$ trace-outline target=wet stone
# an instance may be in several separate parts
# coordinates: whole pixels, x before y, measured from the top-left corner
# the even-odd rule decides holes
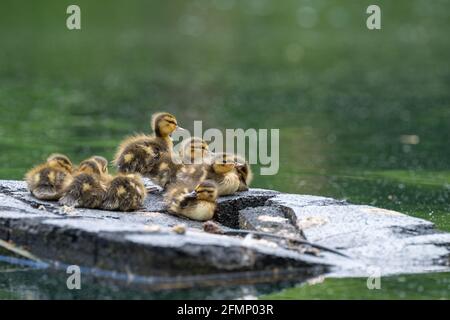
[[[68,209],[60,206],[55,202],[41,201],[33,198],[26,189],[24,181],[0,181],[0,238],[23,247],[45,261],[57,261],[132,275],[162,277],[229,274],[222,280],[238,279],[252,282],[256,281],[255,271],[264,272],[263,282],[294,270],[298,282],[328,272],[340,276],[365,276],[373,265],[379,268],[382,274],[440,271],[449,271],[450,234],[436,230],[431,222],[392,211],[369,206],[350,204],[344,201],[323,197],[305,195],[285,194],[270,190],[254,189],[219,199],[214,220],[223,230],[240,229],[271,233],[281,236],[305,236],[308,241],[342,251],[349,259],[321,249],[314,254],[308,254],[280,244],[277,239],[207,233],[202,230],[202,223],[175,216],[166,212],[161,192],[157,190],[149,194],[142,209],[135,212],[119,212],[84,209]],[[187,230],[183,235],[174,232],[172,227],[183,224]]]
[[[335,264],[330,255],[316,256],[302,254],[279,246],[276,242],[232,236],[211,234],[203,231],[202,223],[169,214],[165,210],[162,193],[157,190],[149,194],[141,210],[134,212],[120,212],[75,208],[67,211],[55,202],[41,201],[32,197],[26,189],[24,182],[14,181],[0,181],[0,235],[2,239],[10,241],[25,248],[42,259],[132,274],[150,276],[164,276],[245,272],[259,270],[265,270],[277,274],[279,269],[293,270],[307,277],[325,272]],[[228,223],[220,227],[226,231],[230,225],[238,225],[238,210],[263,203],[277,192],[256,189],[251,191],[219,199],[217,218],[226,217]],[[173,231],[173,227],[180,224],[186,226],[186,234],[178,234]]]
[[[244,209],[239,211],[239,228],[249,230],[274,234],[281,236],[305,239],[302,230],[298,228],[289,220],[290,218],[286,216],[285,212],[282,208],[273,206],[259,206],[257,207]]]
[[[255,207],[264,205],[267,200],[280,193],[272,190],[258,189],[252,189],[249,191],[241,192],[234,195],[226,196],[219,198],[216,212],[216,220],[222,224],[231,228],[239,228],[239,210],[251,207]]]

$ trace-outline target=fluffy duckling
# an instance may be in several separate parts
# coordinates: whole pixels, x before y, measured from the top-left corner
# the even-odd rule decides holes
[[[35,197],[42,200],[57,200],[61,197],[63,189],[67,179],[70,179],[74,168],[71,161],[67,156],[60,154],[52,154],[47,158],[46,162],[35,167],[26,173],[25,178],[28,188]]]
[[[101,156],[96,156],[96,155],[91,158],[96,161],[100,166],[101,170],[103,174],[108,174],[108,160],[105,158]]]
[[[165,195],[165,199],[170,201],[172,199],[177,197],[181,194],[189,193],[206,178],[207,174],[207,168],[203,165],[196,165],[180,165],[177,170],[175,177],[173,177],[167,185]]]
[[[216,203],[218,192],[217,184],[213,181],[209,180],[203,180],[191,193],[186,189],[179,194],[173,195],[165,199],[168,201],[168,211],[175,214],[187,217],[194,220],[203,221],[208,220],[213,218],[216,207]]]
[[[154,183],[165,189],[172,183],[176,182],[177,176],[180,172],[184,172],[184,165],[180,161],[176,161],[172,158],[173,154],[167,153],[162,153],[160,157],[151,170],[147,175],[151,180]]]
[[[117,166],[119,173],[139,173],[149,178],[155,183],[163,187],[167,184],[168,176],[174,175],[177,168],[172,166],[173,145],[170,136],[178,127],[177,121],[175,117],[168,113],[162,112],[152,115],[151,125],[155,135],[147,135],[143,134],[130,137],[125,139],[120,145],[117,151],[113,163]]]
[[[106,193],[106,187],[111,178],[107,173],[102,165],[104,161],[98,157],[92,157],[81,162],[73,176],[73,179],[66,184],[63,191],[63,195],[58,202],[62,205],[73,207],[96,208],[100,208]]]
[[[197,137],[192,137],[187,139],[183,140],[180,146],[179,154],[181,159],[184,164],[201,164],[209,161],[210,154],[208,145],[205,140]]]
[[[240,179],[238,174],[235,169],[236,167],[235,162],[229,154],[223,153],[218,153],[213,156],[210,165],[208,165],[208,173],[206,179],[212,180],[216,182],[218,186],[218,196],[229,195],[233,194],[238,191],[240,184]]]
[[[130,211],[139,209],[142,206],[146,196],[146,189],[139,174],[119,174],[111,180],[108,186],[101,209],[111,210]]]
[[[251,168],[248,162],[242,156],[235,154],[228,153],[224,155],[226,155],[227,159],[230,159],[235,162],[235,170],[239,176],[240,182],[239,186],[238,191],[247,191],[253,178],[253,172],[252,174]]]

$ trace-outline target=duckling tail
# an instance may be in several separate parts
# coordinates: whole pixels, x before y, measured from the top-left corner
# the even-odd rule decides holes
[[[51,186],[37,186],[32,192],[32,193],[37,199],[44,200],[57,200],[61,197],[60,193],[55,190],[56,189]]]
[[[63,206],[73,207],[77,207],[79,206],[79,202],[76,196],[75,198],[72,194],[66,193],[59,199],[59,204]]]
[[[113,211],[118,209],[120,204],[119,205],[119,201],[117,198],[110,196],[107,195],[104,200],[102,204],[101,208],[105,210],[111,210]]]

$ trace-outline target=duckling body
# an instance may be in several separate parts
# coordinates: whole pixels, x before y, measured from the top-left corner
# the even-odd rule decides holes
[[[37,198],[43,200],[57,200],[61,197],[64,186],[71,177],[73,170],[73,166],[70,160],[67,156],[59,154],[53,154],[48,157],[46,162],[35,167],[26,173],[25,178],[29,191]]]
[[[208,220],[213,218],[216,207],[216,200],[218,195],[217,190],[217,184],[210,180],[203,180],[191,193],[187,187],[177,186],[173,186],[176,191],[168,190],[173,192],[166,196],[166,202],[168,206],[168,211],[172,213],[186,217],[194,220],[203,221]]]
[[[170,134],[178,128],[176,117],[168,113],[157,113],[152,116],[151,126],[155,135],[145,135],[143,134],[130,137],[124,140],[120,145],[113,161],[120,173],[138,173],[149,178],[155,183],[164,188],[169,181],[173,178],[178,168],[172,159],[173,153],[173,146]]]
[[[177,167],[177,173],[176,171],[175,181],[179,183],[183,183],[186,185],[190,185],[194,187],[198,185],[201,182],[206,179],[207,173],[207,166],[199,164],[188,164],[186,165],[182,165]]]
[[[235,170],[239,177],[240,182],[239,186],[238,191],[247,191],[253,178],[253,176],[250,165],[249,164],[242,156],[235,154],[226,153],[225,156],[229,159],[235,162]]]
[[[164,195],[166,202],[179,197],[180,195],[188,193],[193,191],[201,182],[205,180],[207,173],[207,171],[204,165],[182,165],[178,167],[176,174],[167,186],[166,191]]]
[[[132,136],[125,139],[120,145],[113,161],[120,173],[139,173],[146,176],[150,176],[155,167],[160,161],[162,154],[170,152],[169,151],[168,147],[161,141],[152,136],[142,134],[140,135]]]
[[[208,171],[206,179],[212,180],[216,182],[218,186],[218,195],[220,196],[233,194],[238,191],[240,184],[240,179],[238,174],[235,169],[235,165],[234,161],[230,160],[227,154],[221,154],[216,154],[212,159],[212,163],[208,167]]]
[[[182,202],[180,206],[179,205],[180,211],[177,213],[192,220],[203,221],[209,220],[213,218],[216,207],[216,203],[210,201],[190,200],[187,199]]]
[[[100,208],[106,193],[106,187],[111,177],[105,172],[103,172],[102,163],[93,157],[92,158],[82,161],[79,166],[71,181],[64,187],[63,194],[59,201],[59,204],[73,207],[96,208]]]
[[[217,173],[213,171],[210,171],[207,178],[215,181],[218,185],[218,192],[219,196],[231,195],[237,192],[239,188],[240,182],[239,177],[236,172],[232,171],[224,173]]]
[[[120,174],[113,178],[108,185],[106,193],[102,205],[102,209],[111,210],[130,211],[137,210],[142,206],[146,196],[146,190],[141,178],[138,174]]]
[[[154,183],[160,186],[164,189],[169,185],[177,180],[177,174],[181,172],[184,165],[177,161],[173,161],[172,154],[168,153],[163,153],[147,175],[147,177],[151,179]]]

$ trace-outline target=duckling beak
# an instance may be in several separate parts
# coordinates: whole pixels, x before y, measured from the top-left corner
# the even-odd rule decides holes
[[[185,199],[196,199],[197,197],[197,193],[195,190],[191,192],[187,194],[186,193]]]
[[[187,129],[185,129],[177,125],[175,130],[178,131],[187,131]]]

